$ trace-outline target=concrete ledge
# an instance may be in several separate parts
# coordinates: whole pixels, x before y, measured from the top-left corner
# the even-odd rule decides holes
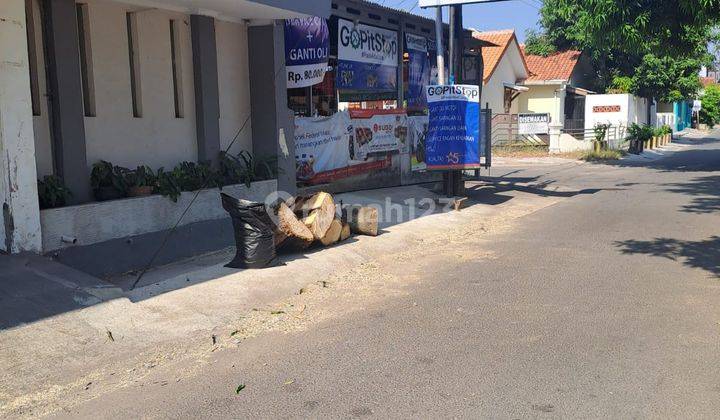
[[[131,198],[44,210],[40,213],[42,230],[43,248],[44,253],[79,246],[85,246],[113,240],[167,230],[171,228],[188,206],[196,192],[183,192],[176,203],[163,196],[155,195],[147,197]],[[215,188],[201,191],[197,199],[183,219],[181,226],[207,221],[224,219],[228,216],[221,205],[219,191]],[[249,189],[243,185],[225,186],[222,191],[236,197],[254,201],[264,201],[267,195],[276,190],[276,180],[254,182]],[[62,241],[63,237],[77,240],[74,244]]]

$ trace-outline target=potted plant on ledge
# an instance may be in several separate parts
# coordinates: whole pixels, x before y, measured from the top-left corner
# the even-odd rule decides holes
[[[125,196],[126,189],[124,183],[123,168],[117,167],[106,161],[102,160],[94,164],[91,174],[91,186],[93,190],[94,196],[97,201],[106,201],[121,198]]]
[[[157,178],[152,169],[147,166],[139,166],[134,170],[128,170],[123,173],[124,184],[127,189],[127,193],[128,197],[142,197],[151,195],[154,191],[157,185]]]

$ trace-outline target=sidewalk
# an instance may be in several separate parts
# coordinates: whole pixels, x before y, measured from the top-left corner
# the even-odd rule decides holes
[[[535,189],[530,183],[514,189],[511,177],[501,184],[468,183],[469,206],[459,212],[436,212],[402,223],[395,219],[384,219],[379,237],[358,236],[332,247],[283,257],[284,265],[260,270],[234,270],[223,267],[232,253],[227,250],[151,271],[143,286],[123,296],[78,307],[70,306],[44,319],[0,331],[0,357],[4,362],[0,370],[0,417],[30,413],[41,414],[62,408],[69,398],[84,399],[122,387],[143,377],[154,367],[172,360],[188,360],[188,369],[198,366],[209,352],[219,347],[237,345],[245,338],[281,327],[277,322],[310,322],[303,313],[307,305],[323,305],[307,291],[322,289],[329,284],[360,288],[369,276],[382,276],[382,268],[375,261],[397,254],[407,255],[419,247],[441,246],[468,235],[482,235],[498,226],[579,193],[571,191],[554,194],[552,190]],[[422,197],[437,198],[426,187],[412,186],[337,195],[337,199],[348,203],[393,203],[395,214],[423,214],[427,209],[421,205],[408,205],[405,200]],[[368,299],[385,294],[382,290],[369,289],[364,292]],[[334,315],[319,310],[318,320]]]

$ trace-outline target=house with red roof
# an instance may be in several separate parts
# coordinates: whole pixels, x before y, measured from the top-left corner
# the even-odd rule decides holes
[[[551,122],[559,122],[566,129],[583,129],[585,114],[585,98],[588,93],[592,93],[595,84],[594,72],[589,59],[579,51],[571,50],[560,52],[545,56],[526,54],[523,45],[522,49],[530,74],[523,84],[529,89],[518,97],[519,113],[550,113]]]
[[[514,30],[513,29],[481,32],[473,30],[473,38],[484,42],[482,49],[483,67],[483,107],[486,102],[495,114],[508,114],[517,112],[518,107],[515,101],[520,94],[528,89],[522,85],[529,75],[529,70]]]

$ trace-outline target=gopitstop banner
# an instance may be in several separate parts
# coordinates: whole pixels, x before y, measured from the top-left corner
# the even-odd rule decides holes
[[[428,57],[428,44],[426,38],[407,33],[406,36],[406,42],[408,57],[408,83],[407,104],[408,108],[424,108],[427,103],[424,89],[430,82],[430,61]]]
[[[287,88],[301,88],[311,86],[322,82],[328,66],[329,30],[325,19],[318,17],[308,17],[285,20],[285,52],[287,75]]]
[[[398,36],[396,32],[368,25],[359,24],[343,19],[338,19],[338,62],[336,76],[336,85],[338,89],[367,90],[395,90],[397,85],[398,49]]]
[[[429,123],[428,130],[425,140],[425,160],[428,170],[477,169],[481,167],[480,163],[479,102],[480,91],[478,85],[431,85],[426,88],[429,112]]]

